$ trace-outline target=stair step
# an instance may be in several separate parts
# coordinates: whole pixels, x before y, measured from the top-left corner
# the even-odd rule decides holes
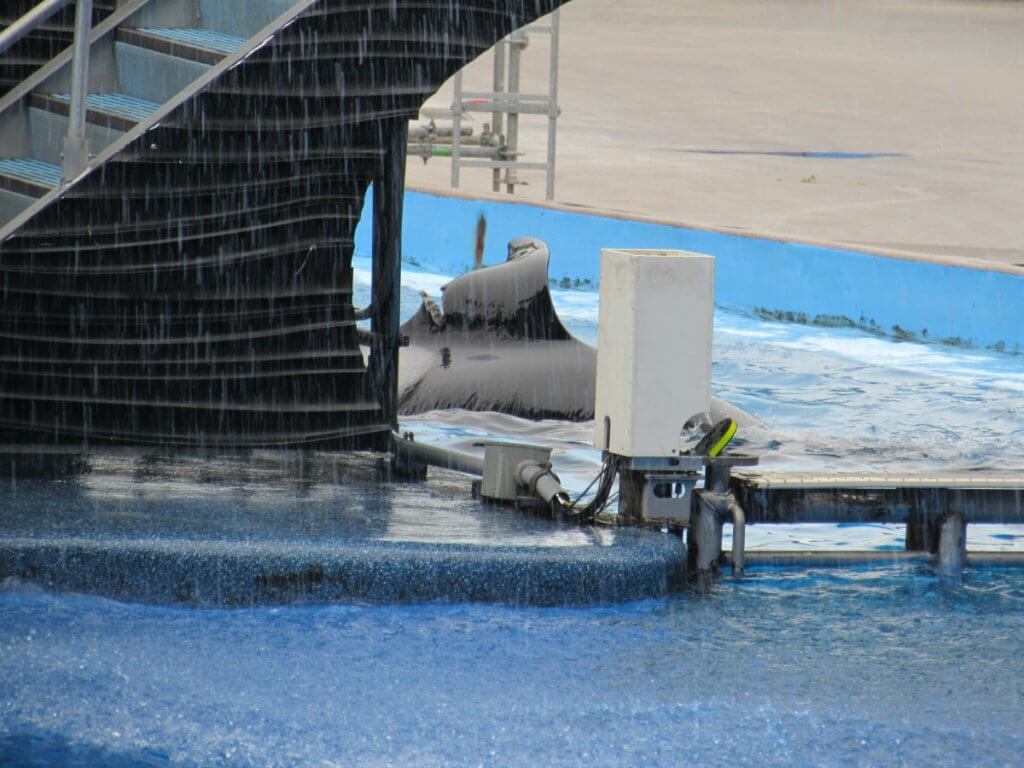
[[[16,158],[0,158],[0,187],[12,191],[37,197],[41,196],[60,184],[61,176],[61,170],[60,166],[29,157],[18,157]]]
[[[122,28],[117,31],[117,39],[122,42],[150,49],[158,52],[207,64],[216,64],[226,55],[234,53],[246,42],[245,38],[239,37],[201,28],[173,28],[148,27],[135,29]]]
[[[103,126],[116,131],[125,132],[130,130],[140,121],[146,118],[160,107],[158,103],[121,93],[99,93],[87,95],[87,119],[90,124]],[[70,110],[70,95],[66,93],[42,94],[35,93],[30,96],[29,106],[51,113],[67,117]],[[90,147],[95,151],[97,147]]]
[[[227,54],[234,53],[245,43],[246,39],[241,37],[202,28],[141,28],[139,31],[169,40],[212,50]]]
[[[151,101],[121,93],[99,93],[87,95],[87,109],[125,117],[140,121],[145,119],[158,109],[160,105]],[[66,103],[70,103],[70,94],[58,93],[51,96]]]

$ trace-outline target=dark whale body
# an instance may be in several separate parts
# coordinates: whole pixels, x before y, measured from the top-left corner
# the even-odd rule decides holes
[[[442,314],[424,305],[400,328],[410,344],[400,352],[400,413],[413,414],[439,409],[461,409],[498,412],[530,419],[591,420],[594,415],[596,350],[570,335],[559,319],[549,291],[548,269],[549,251],[545,243],[533,238],[519,238],[510,242],[507,262],[474,271],[457,278],[443,287]],[[731,416],[746,425],[757,420],[717,398],[712,398],[712,419]]]

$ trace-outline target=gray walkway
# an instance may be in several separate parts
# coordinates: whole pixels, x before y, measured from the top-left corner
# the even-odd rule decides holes
[[[844,2],[657,0],[574,0],[562,11],[561,119],[556,202],[653,216],[689,223],[932,255],[1024,264],[1024,2],[978,2],[899,0]],[[450,166],[446,160],[412,161],[407,175],[410,186],[447,188]],[[537,36],[524,56],[523,86],[546,84],[545,41]],[[545,146],[543,121],[523,119],[522,146],[540,159]],[[466,88],[488,86],[490,54],[471,66]],[[490,171],[465,171],[464,192],[490,191]],[[543,199],[543,177],[535,174],[517,197]],[[435,108],[451,104],[448,86],[428,104]],[[476,130],[488,117],[476,116]]]

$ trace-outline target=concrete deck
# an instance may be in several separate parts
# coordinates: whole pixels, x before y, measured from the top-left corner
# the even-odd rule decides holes
[[[559,146],[556,202],[649,216],[703,226],[944,258],[1024,265],[1024,40],[1024,2],[869,0],[858,3],[741,0],[717,4],[686,0],[575,0],[562,10]],[[433,158],[427,166],[411,158],[407,183],[420,188],[448,189],[450,162]],[[525,91],[546,86],[546,39],[536,35],[525,55],[522,80]],[[522,118],[521,145],[531,161],[544,158],[544,119]],[[492,58],[486,54],[466,71],[466,89],[488,89]],[[490,170],[466,169],[461,190],[471,193],[490,191]],[[517,189],[517,198],[543,200],[543,174],[523,173],[530,185]],[[426,106],[450,107],[449,83]],[[473,115],[477,132],[489,116]]]

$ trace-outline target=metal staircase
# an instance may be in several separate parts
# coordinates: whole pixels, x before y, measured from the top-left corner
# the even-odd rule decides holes
[[[406,122],[433,91],[461,66],[513,29],[552,9],[556,0],[356,2],[340,0],[130,0],[113,9],[91,31],[83,112],[88,154],[79,173],[62,156],[74,116],[73,48],[61,52],[0,97],[0,444],[80,447],[106,443],[200,449],[292,446],[375,449],[387,445],[395,417],[394,380]],[[364,363],[352,300],[351,261],[355,228],[369,184],[376,185],[373,329],[369,364]],[[0,66],[21,55],[16,45],[0,55]]]

